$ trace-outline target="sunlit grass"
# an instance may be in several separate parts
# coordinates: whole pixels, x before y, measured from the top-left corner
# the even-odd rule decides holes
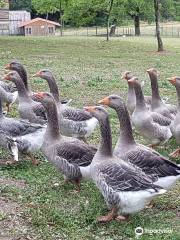
[[[126,82],[121,79],[121,73],[126,70],[130,70],[138,76],[140,80],[145,80],[145,85],[144,90],[146,94],[150,94],[150,84],[146,70],[151,67],[156,67],[160,72],[160,78],[159,83],[161,94],[169,97],[169,101],[175,103],[176,99],[175,89],[167,82],[166,78],[173,75],[179,75],[180,51],[180,39],[164,39],[164,43],[166,52],[159,54],[156,51],[156,38],[122,38],[114,39],[107,43],[104,38],[84,38],[80,37],[74,38],[47,38],[1,37],[0,42],[0,74],[3,75],[3,66],[13,59],[18,59],[25,65],[28,71],[28,76],[33,90],[38,91],[39,90],[44,91],[48,90],[47,83],[42,80],[31,78],[34,73],[43,68],[50,68],[54,73],[58,82],[62,98],[72,98],[74,106],[82,107],[89,104],[96,104],[99,99],[112,93],[116,93],[125,97],[127,89]],[[61,183],[62,177],[54,168],[50,163],[44,161],[42,156],[38,155],[42,161],[39,167],[33,167],[28,161],[24,161],[15,167],[2,168],[0,171],[1,175],[18,179],[24,179],[27,183],[26,188],[20,192],[5,189],[1,192],[4,196],[13,198],[22,204],[25,219],[30,219],[29,224],[34,230],[38,239],[44,239],[48,240],[63,239],[73,240],[78,239],[95,239],[106,240],[135,239],[134,229],[138,226],[151,229],[172,229],[174,234],[163,234],[145,235],[140,238],[146,240],[149,239],[180,239],[180,224],[178,216],[178,210],[180,202],[179,193],[179,185],[167,194],[156,200],[156,207],[153,209],[145,210],[131,217],[129,222],[122,223],[112,222],[106,225],[100,225],[96,223],[96,217],[106,212],[106,206],[101,195],[92,182],[82,182],[82,191],[78,194],[74,192],[73,185],[65,186]],[[110,114],[112,127],[113,139],[113,144],[117,140],[119,128],[116,115],[111,109]],[[168,155],[172,151],[177,148],[176,142],[172,139],[163,149],[159,149],[164,155]],[[89,140],[93,143],[99,143],[98,129]],[[140,136],[136,134],[136,139],[140,142],[146,143]],[[17,112],[13,111],[10,115],[17,116]],[[7,156],[3,150],[2,156]],[[61,184],[58,187],[55,183]]]

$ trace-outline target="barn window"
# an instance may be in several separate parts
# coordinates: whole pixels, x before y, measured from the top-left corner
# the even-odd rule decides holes
[[[54,32],[53,29],[54,31],[53,27],[49,27],[48,30],[49,28],[49,33],[52,34]]]
[[[26,28],[26,35],[31,35],[32,31],[31,32],[31,28]]]

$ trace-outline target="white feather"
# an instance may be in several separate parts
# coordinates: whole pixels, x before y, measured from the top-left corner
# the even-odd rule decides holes
[[[119,214],[128,214],[137,212],[145,208],[145,207],[154,197],[165,193],[167,191],[163,189],[161,189],[157,192],[153,189],[149,189],[147,190],[135,191],[131,191],[125,192],[127,191],[122,192],[118,192],[120,199],[120,203]]]
[[[85,129],[87,132],[85,136],[87,137],[91,135],[92,131],[93,132],[97,125],[98,121],[96,118],[92,117],[91,119],[87,120],[86,121],[87,127],[86,125]]]

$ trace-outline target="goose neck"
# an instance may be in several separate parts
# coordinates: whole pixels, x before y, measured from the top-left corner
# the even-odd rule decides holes
[[[139,84],[134,84],[134,88],[136,96],[136,109],[146,110],[146,106],[144,97],[140,84],[138,83]]]
[[[180,86],[176,85],[175,88],[176,86],[176,91],[178,100],[177,103],[178,111],[180,111]]]
[[[52,139],[56,139],[60,137],[60,130],[58,118],[58,114],[57,107],[55,103],[56,102],[51,102],[53,103],[48,104],[48,106],[43,106],[46,108],[47,116],[47,122],[48,120],[47,128],[48,136],[52,138]]]
[[[119,106],[115,108],[116,112],[117,113],[120,125],[120,130],[119,141],[118,139],[119,144],[124,143],[128,144],[132,144],[136,142],[135,141],[133,135],[132,128],[128,111],[124,103],[123,102],[122,106]]]
[[[109,120],[107,116],[106,119],[104,119],[99,122],[100,126],[101,138],[100,146],[98,150],[98,154],[99,153],[104,156],[112,156],[112,141],[111,130]]]
[[[158,80],[157,75],[151,74],[150,75],[151,84],[152,94],[152,101],[156,102],[157,100],[161,100],[160,94],[159,93]]]
[[[30,90],[27,77],[27,73],[26,69],[22,66],[21,68],[17,69],[17,71],[21,78],[24,84],[27,91],[31,91]]]
[[[19,97],[21,98],[25,98],[26,100],[30,100],[30,99],[27,89],[26,89],[24,84],[21,78],[19,76],[19,78],[15,80],[15,84],[17,88]]]
[[[60,102],[59,90],[55,79],[53,76],[49,77],[50,76],[46,76],[45,79],[48,83],[50,91],[50,92],[53,96],[56,101],[56,102]]]

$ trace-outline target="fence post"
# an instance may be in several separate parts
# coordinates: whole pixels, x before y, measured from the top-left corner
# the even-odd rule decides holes
[[[87,28],[87,37],[88,35],[88,26]]]
[[[161,28],[161,34],[163,37],[164,32],[163,31],[163,25]]]

